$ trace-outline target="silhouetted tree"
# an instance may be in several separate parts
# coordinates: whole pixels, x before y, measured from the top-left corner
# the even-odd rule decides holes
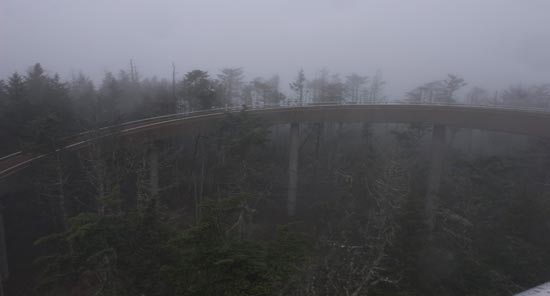
[[[384,90],[384,86],[386,83],[383,79],[381,70],[377,70],[371,81],[367,92],[365,97],[367,102],[374,103],[376,103],[384,100],[385,98],[384,93],[383,95]]]
[[[300,69],[296,78],[293,82],[289,84],[291,90],[295,92],[296,96],[296,102],[301,106],[304,102],[305,96],[306,78],[303,69]]]
[[[25,96],[25,85],[23,77],[17,73],[13,73],[8,79],[8,82],[5,88],[6,97],[5,108],[2,113],[3,119],[3,123],[2,127],[3,131],[10,140],[5,142],[5,149],[10,150],[9,152],[15,152],[14,150],[19,149],[19,142],[21,142],[27,133],[26,124],[32,117],[30,107],[30,105]]]
[[[84,73],[80,73],[73,77],[69,84],[69,96],[71,100],[74,107],[75,111],[78,115],[78,119],[80,122],[81,126],[89,128],[94,121],[95,107],[97,100],[97,93],[94,85],[91,79],[83,74]]]
[[[95,108],[95,121],[99,127],[100,126],[113,125],[121,120],[122,113],[119,106],[122,94],[122,91],[118,81],[111,72],[107,72],[104,77],[101,85],[99,89],[98,99]]]
[[[501,98],[502,104],[509,106],[525,107],[540,108],[550,108],[550,85],[534,85],[529,87],[517,86],[512,86],[510,87],[502,93]]]
[[[490,97],[488,91],[482,88],[478,87],[474,87],[467,93],[466,98],[466,103],[470,104],[479,105],[487,105],[492,103],[496,103],[497,102],[492,102]]]
[[[363,90],[362,88],[368,81],[368,77],[366,76],[362,76],[355,73],[351,73],[353,74],[346,76],[346,93],[347,97],[351,102],[358,103],[360,102],[360,98]]]
[[[243,68],[225,68],[221,70],[221,74],[218,74],[220,92],[221,102],[222,105],[239,105],[241,102],[241,94],[243,85],[244,73]]]
[[[218,102],[216,92],[215,82],[210,79],[208,74],[206,71],[194,70],[187,73],[182,82],[181,91],[183,100],[187,101],[192,110],[206,110],[218,106]]]
[[[339,75],[336,74],[330,75],[330,72],[326,69],[322,69],[319,73],[317,78],[311,80],[308,84],[311,93],[312,101],[319,103],[338,103],[343,101],[344,97],[345,86],[341,81]]]
[[[452,103],[456,101],[454,97],[454,93],[458,90],[466,85],[463,79],[455,75],[449,74],[447,78],[443,80],[434,81],[423,85],[418,87],[411,91],[407,93],[408,101],[413,102],[442,103]]]
[[[255,78],[254,80],[248,83],[245,87],[243,91],[243,95],[245,103],[256,106],[272,106],[280,104],[285,98],[284,94],[279,91],[279,75],[275,75],[267,80],[260,77]]]

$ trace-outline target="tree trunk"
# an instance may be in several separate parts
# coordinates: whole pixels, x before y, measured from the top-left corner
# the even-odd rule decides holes
[[[443,168],[443,163],[445,154],[446,136],[446,127],[441,125],[435,125],[433,129],[432,139],[431,156],[430,168],[429,172],[427,190],[425,204],[425,215],[426,223],[429,233],[432,233],[434,229],[434,219],[437,206],[437,200],[439,193],[441,179]]]
[[[289,157],[289,179],[288,188],[287,211],[287,215],[290,217],[294,216],[296,212],[296,196],[298,177],[298,169],[299,147],[299,123],[291,123],[290,130]]]

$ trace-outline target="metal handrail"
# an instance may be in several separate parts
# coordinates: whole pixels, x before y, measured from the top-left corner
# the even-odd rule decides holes
[[[125,122],[117,125],[104,127],[94,130],[82,132],[65,138],[61,141],[67,143],[63,148],[77,145],[88,140],[92,137],[96,138],[111,135],[121,131],[130,130],[134,126],[139,127],[146,123],[154,124],[154,123],[193,117],[201,115],[217,114],[227,112],[236,112],[245,110],[249,111],[262,110],[285,109],[291,108],[296,109],[312,107],[323,107],[346,106],[355,107],[397,105],[401,105],[405,106],[409,105],[431,107],[435,106],[450,107],[479,108],[495,110],[509,110],[523,112],[529,112],[545,114],[550,114],[550,109],[527,107],[520,107],[507,105],[493,104],[470,104],[464,103],[430,102],[398,101],[387,101],[368,103],[342,102],[329,102],[307,103],[291,102],[287,101],[282,104],[276,105],[228,106],[221,108],[215,108],[170,114],[141,119]],[[25,152],[19,151],[8,155],[0,157],[0,161],[6,161],[12,158],[22,156]]]

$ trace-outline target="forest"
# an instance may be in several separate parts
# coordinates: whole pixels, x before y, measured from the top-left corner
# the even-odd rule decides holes
[[[284,86],[278,75],[250,78],[243,68],[222,68],[217,74],[197,69],[166,79],[142,76],[132,60],[126,69],[106,73],[98,83],[81,72],[66,80],[36,64],[21,74],[16,72],[0,81],[0,157],[19,151],[48,154],[45,158],[0,182],[6,261],[0,268],[6,295],[61,295],[74,296],[111,295],[281,295],[410,296],[433,295],[512,295],[550,280],[550,140],[481,130],[447,127],[443,168],[435,206],[427,206],[433,124],[315,122],[300,124],[297,196],[294,215],[287,214],[289,159],[289,126],[272,124],[247,112],[248,108],[320,104],[439,103],[550,109],[550,84],[516,85],[497,91],[483,89],[459,75],[451,74],[415,87],[398,99],[385,96],[387,86],[381,70],[341,75],[324,69],[310,77],[298,68],[292,81]],[[183,133],[160,140],[133,143],[124,142],[116,137],[102,137],[80,151],[59,151],[69,136],[150,117],[235,106],[213,130]],[[159,171],[151,173],[153,164]]]

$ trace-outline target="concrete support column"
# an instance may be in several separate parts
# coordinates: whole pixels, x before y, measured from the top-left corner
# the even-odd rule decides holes
[[[465,152],[471,157],[473,153],[473,149],[474,137],[473,139],[474,130],[472,129],[468,129],[465,131],[466,135],[466,141]]]
[[[159,149],[158,145],[154,144],[149,151],[149,156],[150,184],[150,195],[152,199],[158,197],[159,191]]]
[[[430,165],[426,195],[425,206],[426,224],[430,233],[434,230],[434,218],[437,207],[437,201],[439,193],[441,178],[443,170],[443,165],[446,147],[446,127],[442,125],[435,125],[433,128]]]
[[[288,188],[287,211],[287,216],[294,216],[296,212],[296,196],[297,192],[298,172],[299,146],[299,123],[292,122],[290,126],[289,156],[289,179]]]

